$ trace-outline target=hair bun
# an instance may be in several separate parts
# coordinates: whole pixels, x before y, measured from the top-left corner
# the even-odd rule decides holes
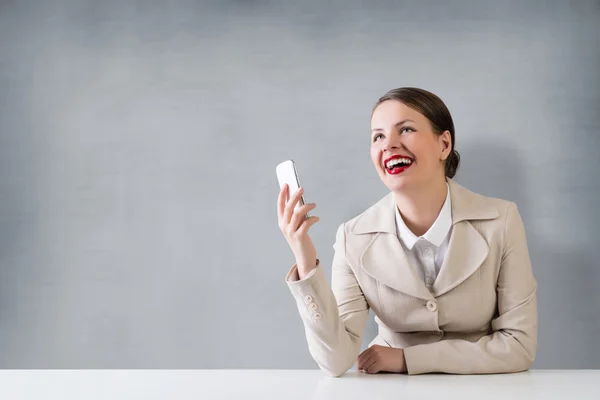
[[[452,150],[447,160],[446,159],[445,169],[445,173],[448,178],[453,178],[455,175],[457,170],[460,163],[460,155],[457,150]]]

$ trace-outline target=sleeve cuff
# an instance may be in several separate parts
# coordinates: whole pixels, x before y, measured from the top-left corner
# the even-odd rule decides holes
[[[406,362],[407,372],[410,375],[422,374],[432,372],[434,372],[434,368],[431,367],[431,359],[435,360],[436,356],[427,348],[427,345],[417,345],[409,347],[403,349]]]
[[[299,279],[299,276],[297,268],[297,264],[294,264],[291,268],[286,276],[286,281],[288,282],[292,282],[303,281],[307,280],[314,275],[317,269],[320,268],[320,262],[318,258],[317,261],[315,268],[312,269],[304,278],[303,280]]]

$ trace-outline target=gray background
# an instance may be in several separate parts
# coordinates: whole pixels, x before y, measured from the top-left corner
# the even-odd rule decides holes
[[[301,320],[283,278],[295,260],[277,226],[275,164],[289,158],[296,160],[308,201],[315,201],[321,221],[311,229],[320,259],[331,262],[336,226],[363,211],[387,193],[369,158],[369,115],[374,101],[391,87],[418,86],[437,93],[447,103],[456,123],[457,147],[464,159],[456,180],[474,191],[516,201],[525,222],[538,290],[540,324],[539,349],[534,368],[600,368],[600,275],[597,258],[600,217],[597,207],[600,190],[600,6],[598,2],[483,1],[428,2],[334,1],[324,5],[318,2],[218,1],[210,2],[56,1],[0,1],[0,367],[14,368],[317,368],[308,352]],[[363,339],[366,345],[376,334],[372,319]]]

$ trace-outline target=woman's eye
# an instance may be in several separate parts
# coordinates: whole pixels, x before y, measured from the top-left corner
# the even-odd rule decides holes
[[[405,130],[412,131],[414,132],[415,130],[413,128],[409,127],[403,127],[400,131],[400,133],[404,133]],[[376,142],[379,137],[384,135],[380,133],[373,137],[373,142]]]

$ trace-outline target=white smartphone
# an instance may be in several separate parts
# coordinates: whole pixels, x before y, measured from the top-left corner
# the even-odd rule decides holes
[[[276,172],[279,183],[280,191],[287,182],[288,186],[288,196],[285,202],[289,201],[291,195],[292,195],[301,187],[300,182],[297,171],[296,166],[293,160],[286,160],[277,165]],[[303,194],[297,204],[296,202],[295,210],[305,204],[305,199]],[[308,211],[305,215],[305,219],[310,217],[310,213]]]

